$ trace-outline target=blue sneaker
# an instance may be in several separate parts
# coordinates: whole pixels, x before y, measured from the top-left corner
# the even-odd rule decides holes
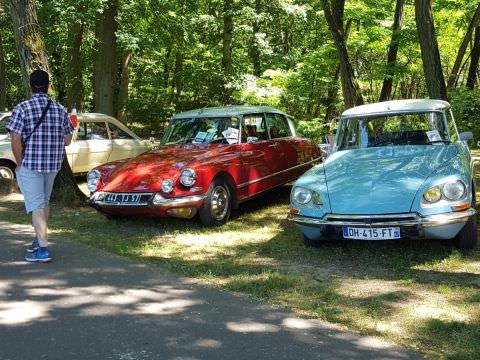
[[[32,253],[38,250],[40,247],[38,240],[35,238],[31,245],[30,244],[27,248],[27,252],[29,253]]]
[[[31,262],[37,262],[44,263],[49,262],[53,259],[51,258],[49,250],[46,248],[47,247],[43,248],[39,247],[37,251],[31,253],[27,253],[26,257],[25,255],[25,260]]]

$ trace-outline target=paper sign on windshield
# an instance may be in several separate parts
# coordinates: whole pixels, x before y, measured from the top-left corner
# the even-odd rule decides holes
[[[196,143],[200,143],[204,142],[206,137],[207,137],[207,132],[198,132],[195,137],[193,141],[191,142]]]
[[[430,131],[427,131],[426,133],[428,138],[430,142],[441,141],[442,141],[442,139],[438,131],[439,130],[434,130]]]
[[[234,128],[228,128],[228,129],[222,132],[222,134],[229,144],[233,144],[238,142],[238,140],[239,130]]]

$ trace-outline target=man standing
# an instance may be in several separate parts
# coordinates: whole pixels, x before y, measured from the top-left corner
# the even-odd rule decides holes
[[[16,174],[19,187],[24,196],[26,212],[32,214],[32,221],[36,236],[33,242],[27,249],[26,260],[32,262],[50,262],[52,258],[48,248],[48,229],[47,224],[49,213],[49,201],[55,177],[61,167],[64,154],[64,146],[70,144],[73,128],[66,110],[63,106],[51,100],[48,94],[50,83],[49,74],[42,70],[34,70],[30,76],[30,84],[33,94],[30,99],[21,103],[14,108],[7,129],[11,135],[12,150],[17,163]]]

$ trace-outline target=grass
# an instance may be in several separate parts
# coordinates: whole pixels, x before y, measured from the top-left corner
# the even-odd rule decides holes
[[[280,190],[244,203],[231,221],[221,228],[203,228],[194,221],[146,218],[110,220],[90,208],[71,208],[53,209],[50,224],[51,233],[154,265],[159,265],[177,273],[199,279],[208,284],[244,294],[278,306],[284,306],[302,315],[322,319],[362,333],[377,336],[421,352],[429,358],[462,359],[480,359],[480,250],[464,254],[446,243],[435,241],[326,242],[320,249],[303,247],[301,234],[294,224],[287,221],[289,187]],[[23,214],[23,203],[10,198],[3,198],[0,207],[0,219],[16,223],[29,224],[31,220]]]

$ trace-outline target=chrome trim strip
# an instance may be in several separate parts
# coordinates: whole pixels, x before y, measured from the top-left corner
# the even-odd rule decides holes
[[[255,183],[265,180],[284,173],[303,167],[322,160],[322,158],[320,157],[309,161],[295,166],[269,175],[261,178],[244,183],[238,185],[237,188],[240,189]]]
[[[170,207],[187,206],[191,206],[198,205],[198,203],[203,202],[207,195],[203,194],[201,195],[195,195],[176,198],[171,199],[165,198],[160,199],[157,203],[153,203],[153,198],[152,201],[152,206],[159,207]]]
[[[171,207],[188,206],[192,206],[199,205],[206,198],[206,194],[198,195],[187,196],[171,199],[162,197],[155,205],[152,200],[156,193],[117,193],[120,194],[128,194],[145,195],[149,195],[149,201],[129,204],[130,203],[112,202],[105,202],[102,200],[96,200],[96,198],[110,194],[107,192],[95,192],[87,201],[92,205],[96,206],[113,207],[146,207],[150,206],[159,207]]]
[[[322,219],[290,214],[288,215],[288,219],[297,223],[300,224],[315,226],[345,226],[368,227],[380,227],[403,226],[412,226],[433,227],[469,221],[467,220],[476,213],[475,209],[471,208],[467,210],[459,212],[446,213],[434,215],[430,215],[422,217],[418,214],[413,213],[409,214],[373,215],[348,215],[328,214]],[[411,217],[415,217],[414,219],[410,219],[395,221],[368,222],[348,221],[348,219],[357,220],[364,219],[375,219]],[[347,219],[346,221],[339,220],[335,220],[335,218]]]
[[[401,218],[409,219],[410,218],[417,218],[420,216],[416,213],[400,213],[398,214],[390,214],[368,215],[352,215],[328,214],[324,217],[330,219],[349,219],[354,220],[371,219],[373,220],[378,219]]]

